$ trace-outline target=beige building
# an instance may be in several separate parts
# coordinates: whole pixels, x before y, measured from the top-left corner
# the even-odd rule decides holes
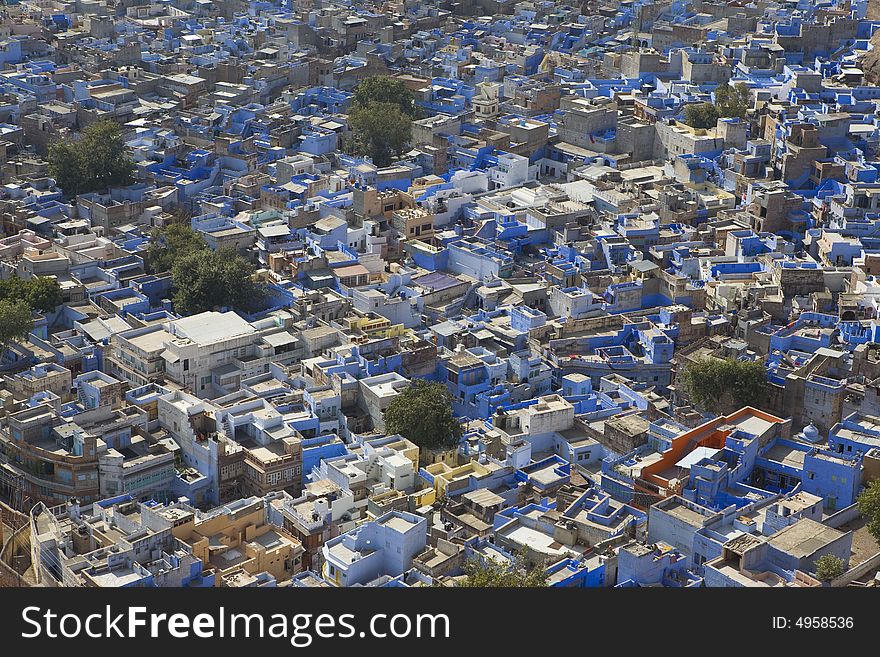
[[[56,395],[63,401],[67,401],[71,398],[72,378],[71,371],[62,366],[52,363],[46,363],[37,365],[25,371],[12,375],[7,379],[6,388],[13,394],[16,399],[23,400],[30,399],[36,394],[43,392],[49,392]]]
[[[302,570],[303,547],[300,542],[284,530],[267,522],[265,500],[258,498],[247,498],[235,502],[198,517],[192,514],[173,527],[172,532],[174,536],[189,546],[193,555],[215,571],[217,585],[221,585],[224,578],[231,582],[235,580],[232,575],[242,572],[252,575],[267,572],[281,584]]]
[[[657,137],[655,141],[654,159],[665,159],[684,154],[697,154],[722,150],[725,144],[723,136],[719,134],[717,128],[705,129],[693,128],[681,122],[657,122],[655,126]]]

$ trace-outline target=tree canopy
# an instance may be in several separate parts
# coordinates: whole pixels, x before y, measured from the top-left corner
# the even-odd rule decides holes
[[[33,277],[26,280],[14,275],[7,279],[0,280],[0,300],[25,301],[30,309],[42,312],[53,312],[63,301],[62,291],[56,279],[49,277]]]
[[[511,588],[540,587],[547,587],[547,577],[542,567],[527,568],[523,555],[519,554],[513,565],[506,565],[490,558],[483,560],[472,559],[465,563],[464,568],[467,577],[456,585],[463,587],[488,588],[498,587]]]
[[[345,149],[349,154],[369,156],[376,166],[383,167],[391,163],[394,157],[402,154],[411,139],[411,121],[422,116],[413,95],[402,81],[386,76],[378,76],[362,80],[355,89],[349,112],[349,124],[353,134],[346,140]]]
[[[172,266],[172,279],[175,292],[173,299],[175,311],[182,314],[194,314],[223,307],[249,312],[257,309],[266,295],[265,287],[253,280],[254,267],[230,249],[222,249],[216,252],[208,250],[197,250],[180,256]]]
[[[369,107],[371,103],[386,103],[396,105],[400,112],[412,119],[419,118],[421,114],[419,109],[415,104],[415,100],[413,95],[402,81],[386,76],[376,76],[364,80],[358,84],[354,90],[351,106],[351,110],[363,109]]]
[[[715,102],[694,103],[686,105],[683,111],[685,124],[695,128],[711,128],[715,127],[719,118],[744,118],[749,108],[749,86],[741,82],[735,85],[723,84],[718,86],[715,92]]]
[[[422,448],[437,448],[454,446],[460,441],[462,434],[461,424],[454,418],[452,410],[452,396],[443,384],[417,379],[392,400],[384,414],[385,430],[390,434],[400,434]]]
[[[857,500],[858,509],[867,522],[866,526],[870,534],[880,543],[880,479],[875,479],[869,482]]]
[[[824,554],[816,560],[816,577],[822,581],[830,581],[841,575],[845,571],[844,561],[838,557],[832,554]]]
[[[111,121],[100,121],[83,129],[80,140],[59,142],[50,146],[48,158],[50,172],[67,197],[95,191],[103,191],[113,186],[127,186],[133,182],[134,163],[127,154],[122,131],[118,125]]]
[[[354,109],[349,113],[349,123],[353,133],[345,143],[346,150],[353,155],[368,155],[377,167],[389,166],[395,157],[403,153],[412,136],[412,123],[410,117],[401,111],[397,104],[385,102],[371,101],[368,105]]]
[[[749,86],[741,82],[734,85],[724,84],[719,86],[715,91],[715,106],[718,111],[719,117],[728,118],[736,117],[739,118],[744,118],[749,107]]]
[[[677,378],[677,383],[697,408],[717,414],[727,414],[747,405],[760,406],[766,398],[768,386],[766,369],[761,361],[742,361],[730,359],[702,358],[688,363]]]
[[[715,105],[711,103],[706,102],[702,103],[695,103],[686,105],[684,109],[684,120],[686,124],[694,128],[700,129],[713,128],[716,124],[719,117],[718,111]]]
[[[13,343],[24,340],[33,328],[33,321],[31,308],[24,299],[7,299],[0,301],[0,355],[7,350]]]
[[[206,242],[200,234],[185,223],[175,222],[154,230],[151,235],[151,242],[146,251],[144,258],[147,270],[152,273],[171,271],[177,260],[191,253],[208,249]]]
[[[23,340],[33,329],[33,311],[52,312],[62,303],[63,297],[58,281],[50,277],[36,277],[26,280],[14,275],[9,278],[0,280],[0,355],[14,343]]]

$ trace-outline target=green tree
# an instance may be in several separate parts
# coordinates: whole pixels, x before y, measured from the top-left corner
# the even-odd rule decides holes
[[[715,92],[715,106],[718,112],[718,117],[733,117],[744,118],[749,107],[749,99],[750,91],[748,85],[741,82],[734,85],[723,84],[718,87]]]
[[[349,114],[349,122],[353,135],[346,143],[346,149],[350,154],[361,155],[368,155],[376,166],[381,167],[387,166],[393,161],[393,157],[401,155],[410,141],[412,133],[412,120],[393,103],[377,102],[373,101],[366,106],[352,110]]]
[[[26,281],[15,274],[8,278],[0,280],[0,300],[23,300],[27,295],[27,286]]]
[[[714,104],[706,102],[704,103],[695,103],[686,105],[684,109],[684,122],[691,127],[699,129],[714,128],[719,117],[717,108]]]
[[[719,359],[708,357],[689,362],[677,378],[677,383],[697,407],[716,414],[727,414],[747,405],[760,406],[765,400],[768,388],[767,373],[763,363],[759,361],[742,361],[730,359]]]
[[[501,587],[506,588],[530,588],[547,586],[547,577],[543,568],[539,567],[528,568],[523,554],[519,554],[513,564],[509,565],[502,564],[491,558],[483,560],[473,559],[468,561],[464,567],[466,578],[456,585],[462,587],[489,588]]]
[[[402,81],[388,76],[376,76],[364,80],[355,87],[351,105],[352,110],[367,108],[372,103],[386,103],[396,105],[401,112],[412,119],[419,118],[421,114],[413,95]]]
[[[170,272],[177,260],[191,253],[207,250],[208,246],[200,233],[194,230],[187,224],[175,222],[154,230],[151,235],[151,241],[144,255],[145,264],[148,271],[152,273]]]
[[[62,292],[57,280],[51,277],[35,277],[25,280],[15,275],[7,279],[0,280],[0,300],[25,301],[31,309],[43,312],[53,312],[62,302]]]
[[[838,557],[832,554],[827,554],[820,557],[816,560],[816,577],[822,581],[830,581],[844,573],[844,561]]]
[[[400,434],[422,448],[429,448],[449,447],[457,444],[462,437],[462,427],[452,414],[452,396],[443,384],[417,379],[393,399],[384,413],[386,431],[390,434]]]
[[[20,300],[6,300],[0,301],[0,356],[14,343],[23,340],[33,328],[33,321],[31,309],[26,301]]]
[[[255,311],[266,296],[265,286],[253,281],[254,267],[248,262],[227,248],[216,252],[205,250],[194,251],[179,257],[172,267],[172,280],[175,291],[173,299],[175,310],[182,314],[194,314],[222,307],[226,307],[246,312]]]
[[[127,186],[133,182],[134,163],[127,154],[122,131],[118,125],[111,121],[100,121],[83,129],[80,140],[59,142],[50,146],[48,159],[50,172],[67,197],[95,191],[104,191],[113,186]]]
[[[53,312],[63,302],[63,295],[58,281],[52,277],[34,277],[28,281],[26,299],[31,308],[43,312]]]
[[[85,186],[85,182],[88,176],[84,160],[82,156],[82,150],[74,141],[66,141],[56,143],[50,146],[48,160],[50,173],[64,193],[70,196],[76,196]]]
[[[865,488],[859,496],[857,500],[858,509],[867,522],[866,526],[870,534],[880,543],[880,479],[873,479]]]

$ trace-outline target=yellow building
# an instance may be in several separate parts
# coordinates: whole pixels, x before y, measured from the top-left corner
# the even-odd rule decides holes
[[[352,331],[360,332],[372,338],[382,339],[394,337],[402,337],[412,333],[402,324],[393,324],[386,318],[380,315],[373,313],[367,313],[344,318],[342,322],[347,330]]]
[[[428,487],[410,494],[410,499],[412,499],[414,507],[412,507],[417,509],[424,506],[428,506],[436,502],[437,496],[435,489],[431,487]]]
[[[481,477],[489,474],[492,470],[474,460],[464,465],[453,467],[441,462],[429,465],[423,469],[434,477],[434,489],[437,495],[441,497],[466,486],[471,476]]]

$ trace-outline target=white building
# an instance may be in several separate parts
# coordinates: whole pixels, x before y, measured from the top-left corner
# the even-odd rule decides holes
[[[361,406],[371,417],[374,427],[380,431],[384,430],[384,412],[392,401],[402,390],[410,385],[409,380],[396,372],[388,373],[365,378],[359,381],[359,402]]]
[[[413,558],[424,550],[427,542],[427,520],[421,516],[399,511],[391,511],[374,521],[368,522],[351,531],[326,542],[322,548],[324,560],[322,575],[328,581],[338,586],[349,586],[368,583],[383,575],[398,576],[411,568]]]
[[[488,168],[490,189],[506,188],[521,185],[535,178],[536,167],[530,167],[528,158],[510,153],[498,153],[497,158],[498,162],[495,166]]]
[[[209,311],[170,322],[167,328],[173,337],[162,354],[167,375],[173,380],[203,397],[211,389],[212,373],[216,368],[230,363],[233,357],[250,355],[256,331],[252,325],[233,312],[222,313]]]

